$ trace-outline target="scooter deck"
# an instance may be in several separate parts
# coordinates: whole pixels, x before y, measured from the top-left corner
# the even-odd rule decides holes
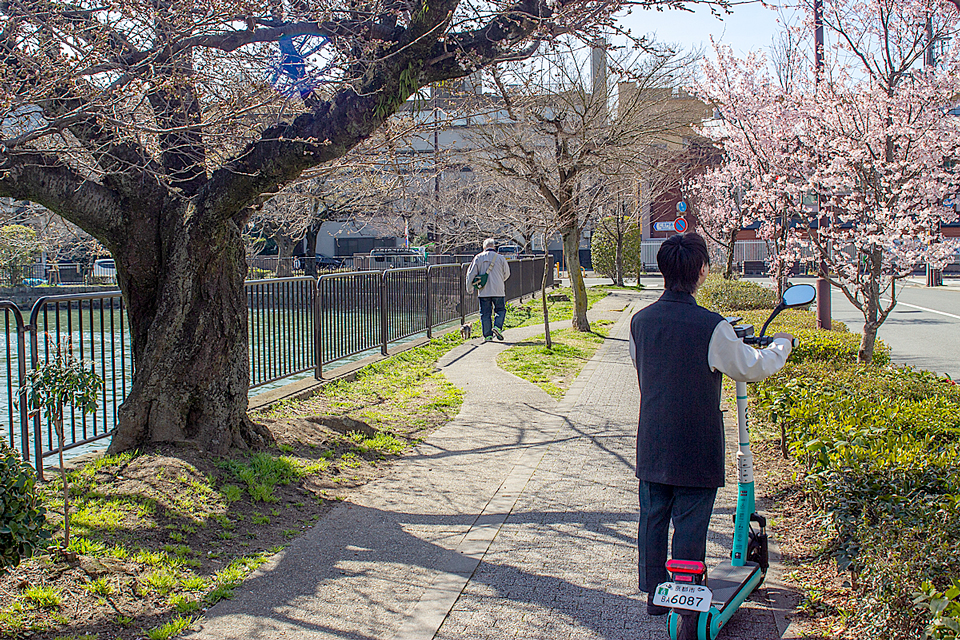
[[[707,585],[713,593],[713,604],[721,612],[727,603],[734,597],[741,587],[757,572],[761,570],[759,564],[752,562],[746,562],[745,566],[734,566],[727,560],[710,570],[707,581]]]

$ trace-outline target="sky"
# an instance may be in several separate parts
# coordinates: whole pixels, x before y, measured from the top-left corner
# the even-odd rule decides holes
[[[686,51],[702,48],[705,54],[710,52],[710,35],[716,40],[732,47],[736,54],[744,54],[757,48],[767,53],[774,35],[779,29],[780,12],[763,6],[758,2],[734,7],[732,14],[724,16],[722,21],[711,14],[708,7],[702,6],[692,13],[673,10],[660,11],[635,9],[632,14],[620,18],[619,23],[624,27],[630,29],[633,35],[656,34],[657,40],[666,43],[680,45]]]

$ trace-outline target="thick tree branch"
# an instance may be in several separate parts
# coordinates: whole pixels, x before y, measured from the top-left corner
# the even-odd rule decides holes
[[[428,10],[413,21],[401,40],[367,71],[358,86],[342,88],[334,97],[311,112],[300,116],[291,124],[271,127],[238,158],[216,171],[201,191],[202,209],[207,214],[222,218],[231,217],[260,194],[274,192],[308,168],[339,157],[367,138],[416,91],[425,84],[446,79],[464,77],[473,71],[467,66],[446,61],[425,70],[423,61],[442,52],[451,45],[423,37],[450,19],[458,0],[430,3]],[[501,45],[514,43],[531,34],[552,11],[537,0],[523,0],[515,9],[494,20],[488,28],[474,32],[472,39],[459,41],[470,47],[476,65],[481,66],[497,60],[502,54]]]
[[[41,205],[86,230],[107,247],[118,247],[124,236],[124,222],[122,200],[116,192],[95,182],[88,180],[56,158],[38,153],[17,152],[6,154],[0,153],[0,196],[30,201]]]

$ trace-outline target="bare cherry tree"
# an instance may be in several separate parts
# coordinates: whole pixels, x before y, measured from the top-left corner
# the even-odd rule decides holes
[[[552,212],[554,230],[562,236],[566,266],[571,278],[575,307],[573,327],[588,332],[586,291],[581,272],[579,252],[581,233],[609,194],[612,184],[631,174],[637,178],[649,167],[650,149],[680,136],[695,116],[689,109],[695,101],[683,99],[676,89],[690,67],[690,59],[669,52],[626,56],[611,63],[609,75],[593,78],[583,60],[589,53],[573,43],[560,42],[532,68],[522,63],[490,73],[499,93],[491,107],[490,125],[474,129],[475,147],[483,150],[477,161],[502,176],[527,183],[531,194],[541,199]],[[614,80],[619,90],[614,108],[608,87]],[[595,57],[594,74],[606,65],[597,65]],[[698,103],[697,118],[704,107]]]
[[[247,419],[248,366],[247,311],[242,289],[246,268],[242,233],[256,205],[311,168],[336,160],[367,138],[422,87],[446,79],[463,77],[486,65],[531,55],[540,43],[568,33],[590,33],[610,22],[621,3],[592,0],[495,0],[478,4],[451,0],[400,2],[316,0],[127,0],[121,3],[80,0],[0,0],[0,195],[39,203],[90,233],[113,255],[129,316],[136,371],[110,448],[114,453],[157,441],[194,441],[213,453],[267,441],[273,436]]]

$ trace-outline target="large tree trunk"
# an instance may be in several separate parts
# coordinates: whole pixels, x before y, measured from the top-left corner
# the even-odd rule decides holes
[[[231,220],[207,224],[182,209],[193,205],[178,203],[179,211],[161,217],[175,222],[160,226],[163,236],[159,243],[138,242],[132,237],[117,261],[119,280],[128,309],[136,368],[132,388],[118,412],[118,427],[109,449],[111,453],[129,450],[153,442],[194,441],[211,452],[223,454],[232,447],[244,448],[272,440],[269,432],[250,421],[246,416],[249,370],[247,339],[247,311],[243,289],[247,267],[239,227]],[[147,264],[159,265],[149,277],[138,268]],[[145,256],[151,246],[159,246],[159,256]],[[137,262],[135,253],[144,251],[143,260]]]
[[[574,312],[572,323],[574,329],[580,331],[590,331],[590,326],[587,317],[587,300],[586,289],[579,259],[580,234],[578,229],[574,227],[561,230],[562,235],[565,263],[568,271],[574,299]]]

